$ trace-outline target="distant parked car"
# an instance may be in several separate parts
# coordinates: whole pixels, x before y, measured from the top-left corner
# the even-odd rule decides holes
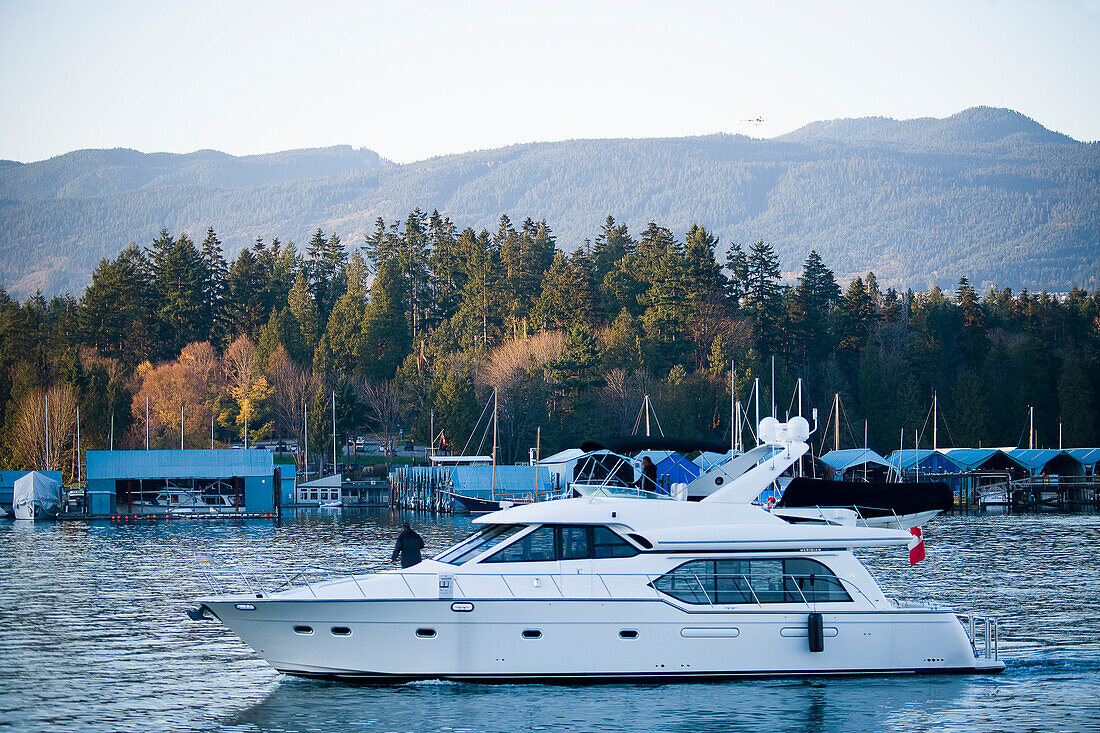
[[[407,452],[411,452],[415,450],[415,446],[413,441],[407,441],[404,446],[404,450]]]

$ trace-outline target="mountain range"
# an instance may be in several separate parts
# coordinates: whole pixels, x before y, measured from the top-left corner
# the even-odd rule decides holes
[[[237,157],[208,149],[188,154],[146,153],[125,149],[76,151],[40,162],[0,161],[0,283],[14,297],[82,291],[101,257],[113,257],[130,242],[148,244],[164,228],[199,238],[213,225],[231,257],[258,237],[304,243],[318,227],[355,246],[379,218],[402,219],[414,208],[437,209],[461,227],[495,229],[501,214],[547,221],[566,251],[594,238],[609,213],[636,233],[652,220],[681,236],[695,222],[721,236],[720,261],[729,242],[768,241],[780,256],[786,278],[793,279],[812,247],[843,280],[873,270],[882,284],[902,287],[953,286],[962,275],[981,288],[992,285],[1064,291],[1075,285],[1096,290],[1100,264],[1100,144],[1076,141],[1012,110],[977,106],[943,119],[896,120],[877,117],[816,122],[777,138],[762,139],[726,134],[664,139],[591,139],[514,145],[396,165],[370,150],[343,146]]]

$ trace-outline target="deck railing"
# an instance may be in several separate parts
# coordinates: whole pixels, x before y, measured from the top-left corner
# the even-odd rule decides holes
[[[999,627],[997,619],[985,616],[969,614],[956,614],[966,631],[975,657],[996,660],[999,656],[998,644],[999,640]]]
[[[406,599],[473,599],[486,597],[486,592],[513,599],[554,598],[564,600],[572,598],[592,598],[599,588],[603,592],[597,596],[625,600],[677,600],[675,596],[656,587],[655,583],[665,573],[609,573],[605,572],[547,573],[465,573],[409,572],[379,573],[389,565],[376,566],[365,573],[350,575],[333,569],[313,566],[291,570],[275,567],[245,568],[218,568],[203,564],[198,569],[215,595],[247,595],[263,598],[282,591],[296,589],[308,591],[311,598],[345,599],[354,600],[376,597],[367,594],[364,585],[379,577],[393,578],[395,582],[386,587],[385,596]],[[689,588],[680,589],[705,599],[705,603],[680,602],[689,609],[703,610],[709,607],[734,605],[759,607],[795,603],[807,606],[846,601],[818,600],[807,585],[816,582],[827,585],[834,582],[844,588],[852,598],[860,597],[871,607],[883,605],[871,600],[859,586],[842,577],[805,574],[768,575],[766,588],[758,575],[753,578],[743,574],[710,574],[703,576],[677,576],[678,581],[693,580],[698,592]],[[724,602],[713,594],[720,580],[739,584],[717,591],[721,595],[739,594],[752,601]],[[354,588],[354,595],[328,596],[325,586],[341,582],[349,592]],[[761,600],[760,595],[777,593],[785,598],[781,601]],[[624,596],[623,592],[636,594],[640,589],[644,595]],[[583,593],[581,586],[588,583],[588,591]]]

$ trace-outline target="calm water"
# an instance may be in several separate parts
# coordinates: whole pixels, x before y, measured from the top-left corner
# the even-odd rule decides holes
[[[277,731],[527,731],[562,729],[603,731],[836,730],[1100,730],[1100,574],[1095,557],[1100,540],[1100,517],[1093,515],[940,517],[926,528],[927,560],[910,570],[904,549],[862,554],[889,592],[906,597],[921,597],[1000,617],[1006,673],[996,677],[975,676],[576,687],[496,686],[436,682],[372,688],[278,676],[220,624],[189,622],[182,611],[208,589],[191,565],[194,551],[208,551],[218,564],[320,565],[360,570],[387,559],[400,516],[348,511],[333,514],[307,513],[283,520],[209,524],[192,522],[131,526],[102,523],[29,524],[0,520],[0,726],[21,730],[155,731],[162,730]],[[469,519],[415,517],[430,554],[469,532]]]

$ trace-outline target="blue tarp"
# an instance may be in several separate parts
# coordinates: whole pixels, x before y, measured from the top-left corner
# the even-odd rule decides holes
[[[673,453],[660,462],[656,463],[656,473],[659,483],[666,483],[670,485],[676,483],[689,483],[700,475],[700,467],[693,462],[688,460],[679,454]]]

